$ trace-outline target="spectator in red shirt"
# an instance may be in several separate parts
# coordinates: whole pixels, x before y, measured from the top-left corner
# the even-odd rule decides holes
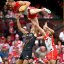
[[[12,45],[12,43],[11,36],[7,36],[7,42],[11,47]]]
[[[63,47],[60,54],[58,55],[58,59],[57,64],[64,64],[64,47]]]

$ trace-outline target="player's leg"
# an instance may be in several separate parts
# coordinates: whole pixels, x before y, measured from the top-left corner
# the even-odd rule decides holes
[[[23,63],[24,64],[29,64],[29,61],[28,60],[24,60]]]
[[[56,60],[50,60],[51,64],[56,64]]]
[[[23,62],[23,60],[18,59],[16,62],[16,64],[22,64]]]

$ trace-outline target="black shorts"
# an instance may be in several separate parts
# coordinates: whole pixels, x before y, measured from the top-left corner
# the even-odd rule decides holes
[[[27,60],[32,58],[32,51],[23,51],[21,54],[19,59],[22,60],[26,59]]]

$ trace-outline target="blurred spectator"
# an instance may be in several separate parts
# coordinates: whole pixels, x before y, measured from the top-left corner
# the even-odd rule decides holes
[[[4,18],[7,13],[8,12],[7,7],[5,4],[3,10]]]
[[[0,11],[0,18],[4,18],[2,17],[4,16],[2,11]]]
[[[39,41],[37,40],[35,40],[35,44],[33,48],[33,52],[35,52],[38,47],[39,49]]]
[[[8,18],[15,18],[15,14],[13,12],[11,8],[10,7],[10,11],[9,9],[8,12],[5,17]]]
[[[46,47],[44,46],[42,46],[38,48],[37,47],[36,54],[38,54],[38,57],[34,60],[33,64],[34,62],[36,64],[38,61],[43,64],[45,64],[49,61],[46,59]]]
[[[11,38],[12,42],[13,40],[14,42],[15,36],[14,28],[13,27],[9,27],[9,31]]]
[[[19,35],[17,34],[15,35],[15,39],[12,43],[12,46],[10,47],[9,52],[12,52],[14,49],[14,47],[18,47],[19,53],[21,53],[23,48],[23,42],[19,39]]]
[[[63,47],[60,54],[58,55],[58,59],[57,64],[64,64],[64,47]]]
[[[9,49],[9,45],[6,41],[6,39],[3,35],[1,38],[0,47],[0,51],[2,48],[2,46],[6,45]]]
[[[11,36],[7,36],[7,42],[11,47],[12,45],[12,43]]]
[[[2,64],[3,61],[0,55],[0,64]]]
[[[39,56],[39,57],[43,56],[45,59],[46,53],[46,47],[44,46],[39,46],[41,47],[37,48],[36,52]]]
[[[14,27],[14,21],[12,20],[10,20],[9,25],[9,27]]]
[[[9,59],[7,59],[8,57],[8,46],[4,45],[3,44],[2,49],[0,52],[0,55],[2,58],[4,62]]]
[[[16,34],[15,37],[15,39],[12,43],[13,46],[17,46],[19,48],[20,54],[22,51],[23,47],[23,43],[20,39],[18,34]]]
[[[1,36],[1,41],[0,46],[3,46],[6,42],[6,38],[3,36]]]
[[[63,43],[64,45],[64,29],[61,33],[60,31],[59,38]]]
[[[12,47],[15,49],[13,51],[9,53],[9,55],[8,59],[10,64],[15,64],[16,61],[19,57],[20,55],[19,51],[20,52],[18,47]]]
[[[59,39],[56,46],[56,48],[58,48],[62,49],[62,47],[64,47],[62,44],[62,43]]]

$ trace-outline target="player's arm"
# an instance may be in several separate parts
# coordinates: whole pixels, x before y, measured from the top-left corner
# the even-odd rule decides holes
[[[28,1],[18,1],[20,5],[26,5],[28,7],[30,4],[30,2]]]
[[[50,35],[51,33],[54,34],[54,30],[48,27],[47,22],[45,24],[46,29],[50,31]]]
[[[30,6],[31,3],[28,1],[24,1],[24,3],[27,7]]]
[[[48,27],[46,28],[53,34],[54,34],[54,30]]]
[[[22,28],[20,22],[19,23],[19,18],[16,18],[17,22],[18,29],[23,33],[25,34],[28,33],[25,29]]]
[[[32,24],[39,30],[41,34],[43,34],[44,37],[46,34],[44,30],[37,24],[35,24],[37,23],[33,21],[33,20],[31,20]]]
[[[25,10],[30,4],[30,2],[28,1],[19,1],[19,2],[21,6],[19,9],[19,12],[21,12]]]
[[[45,37],[43,36],[39,36],[38,38],[37,36],[37,40],[41,40]]]

